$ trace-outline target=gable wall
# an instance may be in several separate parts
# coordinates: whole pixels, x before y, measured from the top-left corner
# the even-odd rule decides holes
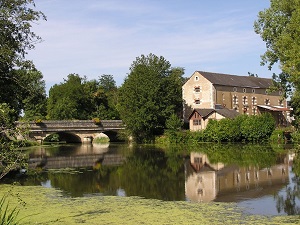
[[[182,88],[182,92],[184,104],[184,110],[183,114],[185,121],[188,121],[188,116],[192,113],[193,109],[198,108],[214,108],[215,102],[213,91],[214,88],[212,84],[200,74],[197,72],[195,72],[188,81],[184,84]],[[195,87],[199,87],[198,86],[200,87],[200,92],[195,92]],[[196,105],[195,100],[199,99],[201,104],[197,104]],[[195,78],[198,77],[198,79]]]

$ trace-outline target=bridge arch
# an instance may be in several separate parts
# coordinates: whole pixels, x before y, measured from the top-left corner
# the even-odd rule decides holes
[[[45,136],[44,141],[48,141],[49,140],[50,142],[51,136],[52,136],[56,134],[60,135],[59,136],[59,140],[63,142],[70,143],[81,143],[82,141],[81,137],[74,133],[70,132],[58,131],[59,132],[54,132],[50,134],[46,135],[46,138]]]

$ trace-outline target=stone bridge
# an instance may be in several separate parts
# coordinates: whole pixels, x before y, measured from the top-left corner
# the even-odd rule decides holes
[[[30,158],[29,160],[28,167],[32,169],[38,168],[39,167],[45,169],[52,169],[69,168],[90,167],[97,166],[97,164],[112,166],[121,165],[126,159],[124,156],[116,154],[93,154],[89,155],[84,155],[64,156],[49,157],[49,156],[44,157],[40,157]]]
[[[55,133],[59,134],[63,141],[75,143],[91,142],[95,138],[104,136],[109,138],[111,142],[117,140],[117,131],[124,129],[124,124],[123,126],[122,120],[103,120],[97,124],[92,120],[46,120],[38,123],[36,122],[16,122],[16,126],[19,128],[27,131],[29,139],[35,140],[41,142],[48,136]]]

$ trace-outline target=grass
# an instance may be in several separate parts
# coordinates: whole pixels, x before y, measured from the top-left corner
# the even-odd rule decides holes
[[[13,225],[18,224],[18,217],[19,211],[16,206],[12,208],[9,207],[9,203],[6,201],[7,195],[4,195],[0,200],[0,225]]]
[[[199,204],[186,202],[182,201],[176,202],[145,199],[137,197],[123,197],[99,196],[75,198],[63,197],[60,191],[55,189],[36,186],[31,187],[25,186],[20,186],[0,185],[0,196],[10,191],[9,200],[12,207],[18,207],[19,211],[18,217],[22,218],[22,224],[83,224],[87,224],[91,225],[96,224],[176,224],[211,224],[215,225],[236,224],[295,224],[300,223],[300,216],[285,216],[269,217],[253,215],[244,215],[242,209],[237,208],[235,204],[223,203],[204,203]],[[20,206],[17,199],[13,196],[18,193],[19,198],[26,202],[26,206]]]

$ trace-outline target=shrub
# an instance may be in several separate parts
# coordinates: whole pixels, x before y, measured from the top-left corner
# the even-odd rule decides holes
[[[105,137],[98,137],[94,139],[93,138],[93,143],[107,143],[111,140],[109,138]]]
[[[291,135],[293,144],[294,143],[300,143],[300,132],[298,131],[293,132]]]
[[[101,122],[102,121],[98,118],[93,118],[93,122],[96,124],[100,124]]]
[[[258,142],[263,141],[269,138],[274,130],[276,124],[274,119],[271,114],[267,113],[262,113],[264,114],[253,116],[249,116],[244,120],[242,121],[240,129],[242,135],[245,140],[249,141]]]

